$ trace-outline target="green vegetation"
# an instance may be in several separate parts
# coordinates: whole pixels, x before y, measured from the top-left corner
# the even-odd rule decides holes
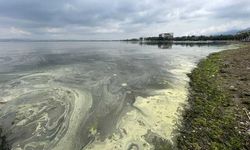
[[[208,149],[215,150],[242,150],[247,149],[245,142],[245,135],[236,130],[237,126],[237,122],[235,121],[237,117],[237,113],[244,113],[239,110],[228,97],[228,95],[220,86],[223,81],[222,80],[219,74],[220,66],[220,57],[221,53],[211,55],[206,59],[200,62],[197,68],[189,75],[191,80],[190,85],[191,86],[190,93],[189,103],[190,107],[185,112],[183,116],[183,124],[180,130],[180,136],[177,137],[177,145],[178,149],[184,150],[188,149],[195,150]]]
[[[218,41],[235,40],[243,40],[249,37],[250,36],[250,32],[243,32],[245,33],[241,33],[234,35],[215,35],[207,36],[203,35],[197,36],[193,35],[191,36],[187,36],[175,37],[172,39],[168,39],[160,37],[147,37],[143,39],[146,41]]]
[[[227,40],[232,41],[249,41],[250,39],[250,31],[248,30],[246,31],[238,32],[237,34],[219,35],[212,35],[208,36],[202,35],[196,36],[198,35],[183,36],[171,38],[155,37],[142,37],[138,39],[137,38],[124,40],[125,41],[141,41],[156,42],[173,41],[229,41]]]
[[[207,40],[212,41],[228,40],[237,40],[237,37],[234,35],[222,35],[206,36],[202,35],[200,36],[196,36],[192,35],[194,36],[189,36],[175,37],[174,40],[177,41],[209,41]]]

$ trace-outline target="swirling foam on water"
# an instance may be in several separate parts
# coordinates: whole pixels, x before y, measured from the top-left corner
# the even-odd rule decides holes
[[[19,149],[21,148],[26,149],[30,148],[37,149],[41,148],[44,149],[51,149],[60,139],[60,142],[67,141],[65,147],[70,149],[73,147],[66,147],[74,145],[70,139],[74,139],[77,132],[78,126],[86,114],[86,112],[91,105],[91,100],[89,94],[70,87],[66,87],[62,85],[54,83],[53,79],[57,77],[51,73],[34,73],[36,74],[22,76],[22,77],[8,83],[4,92],[7,97],[1,97],[4,99],[10,101],[7,107],[2,108],[2,116],[7,116],[11,114],[16,115],[12,118],[7,118],[3,121],[6,127],[9,125],[13,125],[10,130],[13,135],[13,139],[10,135],[10,141],[15,140],[18,136],[23,139],[12,145],[13,149]],[[27,137],[23,135],[27,135]]]
[[[3,129],[9,143],[14,150],[47,149],[59,150],[64,149],[128,149],[132,148],[143,149],[149,149],[153,148],[153,144],[149,141],[148,136],[153,135],[171,141],[173,135],[173,130],[178,119],[178,115],[181,104],[185,103],[187,95],[187,87],[188,79],[186,75],[194,66],[196,60],[201,57],[199,54],[190,56],[189,52],[182,51],[185,54],[173,54],[173,52],[150,49],[146,50],[136,47],[140,51],[127,51],[127,49],[119,51],[120,45],[113,53],[104,51],[88,51],[84,54],[82,51],[68,55],[64,53],[60,54],[44,54],[34,55],[28,54],[19,58],[9,56],[1,57],[1,61],[6,60],[5,64],[0,66],[0,89],[1,103],[8,102],[0,107],[0,124]],[[203,57],[210,52],[204,52]],[[21,59],[28,57],[25,61]]]
[[[154,91],[154,96],[145,97],[138,96],[133,106],[137,108],[128,112],[122,117],[121,117],[116,126],[118,130],[108,138],[104,140],[96,140],[87,147],[87,149],[129,149],[133,148],[140,149],[151,149],[155,147],[148,140],[146,136],[150,131],[162,139],[168,140],[171,142],[174,135],[173,132],[176,127],[176,123],[178,122],[178,118],[182,104],[185,104],[188,92],[187,88],[188,78],[185,74],[189,73],[194,66],[194,64],[183,58],[175,61],[180,63],[178,68],[173,69],[169,70],[176,78],[176,80],[172,82],[171,88]]]

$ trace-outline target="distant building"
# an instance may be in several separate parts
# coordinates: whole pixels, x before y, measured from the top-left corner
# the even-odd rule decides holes
[[[173,33],[163,33],[159,34],[159,37],[162,38],[169,39],[173,39],[174,35]]]

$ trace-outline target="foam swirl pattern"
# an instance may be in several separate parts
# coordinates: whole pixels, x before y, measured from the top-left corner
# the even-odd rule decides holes
[[[48,150],[115,149],[154,149],[149,137],[154,136],[171,141],[173,136],[173,131],[178,120],[178,113],[186,99],[188,79],[186,73],[190,72],[198,60],[211,52],[227,48],[226,46],[202,47],[190,47],[174,46],[170,49],[159,49],[153,46],[144,46],[122,43],[76,43],[72,42],[58,43],[11,43],[0,43],[0,126],[3,130],[3,134],[7,136],[7,141],[13,150]]]

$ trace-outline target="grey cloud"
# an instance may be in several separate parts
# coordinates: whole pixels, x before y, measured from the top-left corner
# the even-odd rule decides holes
[[[31,38],[32,35],[48,37],[57,35],[58,36],[68,34],[79,36],[76,34],[86,35],[92,34],[98,36],[97,33],[102,34],[106,34],[109,30],[115,37],[116,31],[119,37],[121,33],[129,35],[136,35],[137,30],[149,31],[159,24],[165,25],[162,30],[166,30],[168,24],[172,24],[176,22],[184,22],[188,20],[194,23],[199,23],[200,19],[205,18],[212,21],[222,19],[228,19],[249,20],[250,6],[248,0],[239,0],[237,3],[231,0],[227,1],[219,0],[203,0],[204,1],[196,0],[144,0],[139,1],[129,0],[101,0],[48,0],[0,0],[0,28],[15,27],[31,33]],[[179,29],[171,28],[172,32]],[[200,20],[200,26],[204,26],[202,22]],[[195,24],[194,28],[198,26]],[[216,5],[218,1],[220,2]],[[1,33],[0,38],[2,38]]]
[[[229,19],[249,19],[250,17],[250,1],[246,1],[242,3],[237,3],[235,4],[233,3],[229,5],[220,7],[221,8],[216,8],[212,11],[216,12],[214,13],[215,17]]]

